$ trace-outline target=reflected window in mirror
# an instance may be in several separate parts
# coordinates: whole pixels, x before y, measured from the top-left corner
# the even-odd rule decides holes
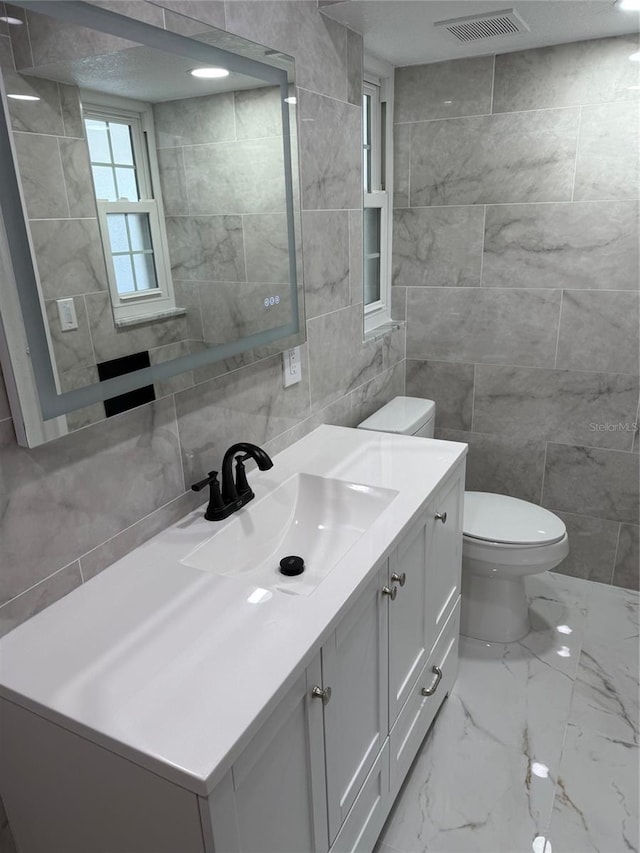
[[[109,287],[116,326],[146,321],[175,307],[164,215],[160,194],[151,105],[112,98],[104,99],[97,93],[83,91],[83,114],[101,238],[105,257]]]
[[[363,296],[365,319],[365,332],[390,321],[390,271],[389,267],[390,249],[390,207],[386,182],[387,166],[387,112],[386,87],[381,79],[371,77],[363,82],[362,122],[363,138],[363,227],[364,235]]]

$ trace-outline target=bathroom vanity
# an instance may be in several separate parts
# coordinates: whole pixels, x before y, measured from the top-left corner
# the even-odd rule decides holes
[[[323,426],[275,457],[271,471],[250,473],[256,499],[236,515],[216,525],[203,520],[201,510],[188,516],[0,640],[0,787],[20,853],[305,853],[309,851],[371,851],[414,756],[457,675],[465,444]],[[309,577],[284,579],[275,568],[243,563],[243,544],[262,536],[265,553],[277,552],[280,529],[288,524],[290,536],[302,524],[309,553]],[[315,560],[313,525],[322,546]],[[224,559],[236,547],[237,561]]]

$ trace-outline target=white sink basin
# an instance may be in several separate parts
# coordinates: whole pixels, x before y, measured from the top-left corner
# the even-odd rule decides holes
[[[307,474],[297,474],[287,480],[267,496],[248,505],[231,522],[180,561],[191,567],[216,574],[242,577],[260,587],[293,594],[310,594],[399,493],[393,490],[356,484]],[[279,571],[280,559],[292,555],[301,556],[306,570],[300,575],[288,578]]]

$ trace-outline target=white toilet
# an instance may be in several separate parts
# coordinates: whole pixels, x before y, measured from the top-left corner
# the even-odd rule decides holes
[[[557,516],[540,506],[508,496],[482,492],[465,492],[463,532],[461,634],[489,642],[509,643],[520,639],[531,630],[523,577],[553,569],[569,554],[569,544],[565,525]],[[430,400],[407,397],[396,397],[360,424],[358,428],[433,438],[435,419],[435,403]]]

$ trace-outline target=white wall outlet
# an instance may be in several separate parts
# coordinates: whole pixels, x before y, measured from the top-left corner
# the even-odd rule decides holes
[[[78,329],[78,323],[75,309],[74,298],[65,298],[56,300],[60,323],[61,331],[68,331]]]
[[[288,387],[301,381],[302,377],[300,351],[300,347],[296,347],[283,352],[283,375],[284,387]]]

